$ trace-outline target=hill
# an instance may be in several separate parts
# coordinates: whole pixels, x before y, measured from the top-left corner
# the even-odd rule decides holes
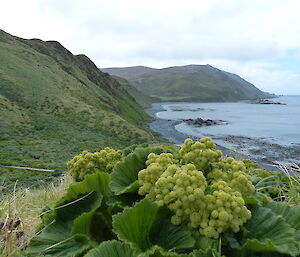
[[[27,40],[16,37],[0,30],[0,165],[12,165],[56,169],[60,171],[65,169],[65,162],[73,156],[83,150],[95,151],[107,146],[121,148],[134,143],[141,143],[153,140],[153,136],[148,127],[147,122],[151,119],[128,91],[137,91],[128,84],[121,84],[109,75],[100,71],[92,61],[86,55],[74,55],[59,43],[55,41],[44,41],[37,39]],[[11,172],[9,179],[15,180]],[[15,177],[19,177],[19,172]]]
[[[139,90],[137,89],[128,82],[128,80],[124,79],[124,78],[112,75],[112,77],[116,79],[119,83],[123,85],[123,87],[127,90],[129,94],[133,96],[134,98],[144,109],[149,108],[150,108],[152,103],[155,102],[159,102],[160,100],[161,99],[157,98],[146,95]]]
[[[209,65],[188,65],[186,66],[181,66],[157,69],[141,66],[121,68],[106,68],[101,70],[110,74],[122,77],[128,80],[130,84],[134,86],[148,96],[159,98],[163,101],[231,101],[269,97],[272,95],[261,91],[252,84],[235,74],[220,70]]]

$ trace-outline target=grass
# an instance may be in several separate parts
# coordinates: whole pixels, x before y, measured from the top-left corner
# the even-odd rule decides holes
[[[104,69],[103,70],[113,75],[119,76],[126,79],[145,95],[157,98],[161,101],[196,101],[209,102],[232,101],[248,99],[253,99],[261,97],[268,97],[271,96],[261,91],[248,82],[236,75],[219,70],[208,65],[189,65],[187,66],[172,67],[161,69],[155,69],[144,67],[112,68]]]
[[[0,245],[0,250],[1,256],[6,257],[21,256],[22,251],[27,247],[29,241],[36,234],[36,228],[40,222],[40,217],[42,210],[45,206],[53,207],[56,201],[62,197],[65,194],[66,190],[72,182],[70,175],[63,175],[57,182],[53,182],[38,189],[27,188],[17,192],[18,185],[16,182],[14,190],[11,193],[4,196],[3,197],[0,202],[0,219],[1,227],[0,236],[1,240]]]
[[[286,201],[292,205],[299,205],[300,203],[300,167],[299,165],[295,163],[291,163],[289,167],[278,163],[278,167],[281,172],[282,172],[288,177],[289,181],[288,186],[282,189],[282,198]]]
[[[123,85],[126,89],[135,99],[144,109],[149,108],[150,108],[152,103],[155,102],[159,102],[160,100],[160,98],[155,98],[148,96],[144,94],[140,91],[135,88],[136,87],[131,86],[127,80],[123,78],[117,76],[113,76],[114,78],[118,80],[119,83]]]
[[[11,192],[13,192],[16,182],[17,184],[17,189],[25,188],[30,187],[31,189],[46,185],[50,183],[58,177],[62,173],[59,171],[57,171],[53,173],[47,172],[41,172],[25,170],[16,169],[12,168],[0,167],[0,192],[1,194],[5,194]]]
[[[107,74],[100,71],[89,58],[83,55],[75,56],[57,42],[45,42],[41,40],[26,40],[12,36],[0,30],[0,165],[55,169],[57,172],[37,176],[31,173],[23,172],[18,179],[16,171],[0,169],[0,181],[4,179],[11,184],[6,187],[11,191],[17,178],[20,185],[30,186],[35,183],[34,179],[43,179],[49,181],[59,175],[65,168],[65,163],[73,156],[78,154],[84,150],[97,151],[105,146],[109,146],[113,148],[123,148],[135,143],[139,143],[159,140],[150,130],[147,124],[151,119],[134,99],[138,94],[134,89],[130,90],[136,95],[129,95],[130,84],[121,84]]]

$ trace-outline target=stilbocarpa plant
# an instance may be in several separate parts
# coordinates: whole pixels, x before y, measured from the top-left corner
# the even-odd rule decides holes
[[[300,206],[291,206],[285,202],[277,202],[267,192],[262,190],[262,182],[265,178],[262,170],[248,161],[238,161],[231,158],[224,158],[213,142],[208,137],[197,142],[187,139],[180,149],[173,147],[137,148],[114,165],[111,173],[101,171],[87,172],[82,181],[71,184],[66,194],[55,206],[42,216],[42,222],[38,229],[39,233],[31,240],[27,254],[31,257],[43,256],[64,257],[74,256],[91,257],[219,257],[223,256],[232,257],[245,256],[249,257],[286,256],[300,256]]]

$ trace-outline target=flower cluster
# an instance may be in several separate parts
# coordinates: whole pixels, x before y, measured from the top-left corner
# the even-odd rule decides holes
[[[93,153],[86,151],[84,151],[80,154],[76,156],[66,164],[70,168],[70,172],[75,181],[82,181],[85,175],[93,173],[97,171],[101,171],[110,173],[113,168],[121,159],[122,154],[121,151],[112,149],[107,147],[97,152]]]
[[[161,206],[166,205],[174,214],[171,219],[172,223],[177,225],[183,223],[192,228],[199,229],[200,233],[211,238],[217,238],[228,229],[238,233],[241,225],[245,223],[251,217],[251,213],[245,205],[244,197],[249,196],[254,192],[254,187],[251,182],[247,167],[243,162],[237,161],[232,158],[221,160],[222,155],[220,151],[215,150],[216,146],[210,139],[206,138],[196,142],[190,139],[186,140],[179,152],[180,158],[177,160],[171,153],[165,153],[158,155],[154,154],[150,154],[146,163],[148,167],[138,173],[138,180],[140,185],[139,194],[144,195],[149,199]]]

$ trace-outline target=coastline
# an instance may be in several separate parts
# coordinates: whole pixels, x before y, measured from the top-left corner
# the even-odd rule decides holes
[[[268,170],[279,171],[279,169],[271,163],[278,161],[281,163],[281,161],[288,153],[290,157],[291,156],[298,157],[299,151],[300,149],[296,149],[296,151],[294,147],[283,147],[279,145],[274,144],[270,144],[262,140],[231,135],[227,137],[212,137],[213,141],[218,141],[223,140],[229,144],[233,143],[239,146],[237,150],[233,150],[218,143],[216,143],[217,149],[222,151],[225,156],[230,156],[238,158],[249,159],[258,164],[263,168]],[[186,138],[191,138],[194,140],[198,140],[202,137],[198,137],[187,135],[176,130],[175,126],[183,121],[175,120],[167,120],[158,118],[156,115],[157,112],[164,111],[163,105],[168,103],[153,103],[151,108],[145,110],[149,115],[155,118],[155,121],[151,122],[149,126],[152,130],[162,135],[166,139],[170,142],[180,146]],[[254,149],[250,148],[245,152],[243,148],[247,143],[247,147],[250,141]],[[273,158],[277,158],[276,160]]]

